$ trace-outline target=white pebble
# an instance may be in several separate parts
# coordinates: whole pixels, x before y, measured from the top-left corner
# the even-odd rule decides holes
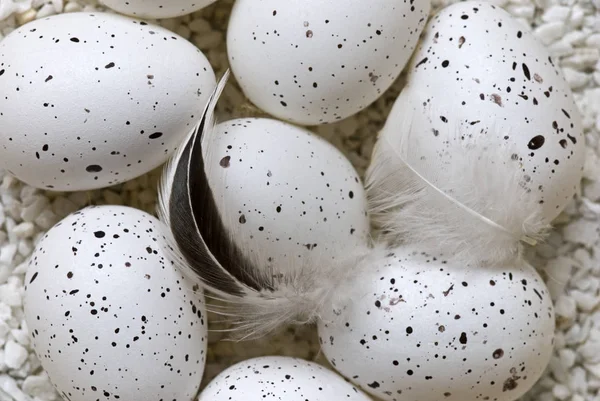
[[[3,391],[9,398],[7,399],[2,399],[2,401],[32,401],[27,395],[20,390],[15,380],[11,377],[7,375],[0,375],[0,397]]]
[[[563,73],[565,78],[571,89],[575,90],[580,89],[586,85],[587,85],[591,77],[587,73],[580,72],[569,67],[563,67]]]
[[[557,299],[555,307],[556,315],[569,319],[574,319],[576,314],[576,303],[574,299],[566,295],[562,295]]]
[[[5,345],[4,351],[5,349],[4,361],[7,366],[12,369],[19,369],[23,365],[27,358],[28,354],[27,350],[23,346],[12,340],[9,340]]]
[[[600,50],[593,48],[576,48],[573,54],[569,56],[562,60],[562,65],[571,67],[578,70],[584,70],[588,68],[592,67],[597,63],[600,58]]]
[[[579,394],[574,394],[570,401],[587,401]]]
[[[585,364],[584,366],[588,371],[599,379],[600,379],[600,363],[595,363],[597,364]]]
[[[5,322],[0,320],[0,346],[3,346],[5,343],[11,330],[9,326]]]
[[[522,18],[527,20],[532,18],[535,12],[535,8],[533,4],[524,3],[517,5],[511,4],[507,6],[507,10],[514,16],[518,18]]]
[[[571,44],[564,40],[560,40],[547,47],[550,52],[553,58],[558,58],[572,54],[574,50]]]
[[[18,265],[14,269],[12,273],[15,275],[25,275],[27,271],[28,267],[28,263],[26,262],[25,262]]]
[[[588,363],[600,363],[600,329],[596,328],[591,330],[586,342],[582,346],[578,348],[578,352],[584,359]]]
[[[12,312],[11,308],[7,305],[1,302],[0,303],[0,321],[9,322],[12,316]]]
[[[17,329],[13,329],[10,333],[15,340],[16,341],[20,344],[25,347],[28,347],[30,344],[28,331]]]
[[[190,38],[192,34],[191,30],[186,26],[185,25],[181,25],[176,29],[175,33],[186,39],[190,39]]]
[[[29,222],[24,222],[14,227],[12,231],[17,238],[28,238],[32,236],[35,232],[35,226],[33,223]]]
[[[578,307],[584,312],[588,312],[594,309],[600,302],[600,297],[598,297],[594,294],[582,292],[581,291],[573,290],[571,292],[571,296],[576,302]]]
[[[581,26],[585,16],[585,11],[579,5],[575,5],[572,9],[569,24],[572,27],[576,28],[580,26]]]
[[[204,34],[212,31],[212,28],[209,22],[204,19],[200,18],[198,18],[193,20],[187,25],[192,32]]]
[[[78,210],[79,209],[78,205],[69,199],[61,196],[55,199],[52,204],[52,210],[57,216],[64,217]]]
[[[49,230],[51,228],[57,223],[59,219],[57,217],[49,207],[43,211],[35,220],[35,224],[41,228],[45,230]]]
[[[123,200],[121,196],[115,192],[110,190],[104,190],[102,193],[105,201],[109,204],[116,205],[121,205],[123,204]]]
[[[575,366],[571,371],[570,379],[568,383],[569,387],[573,392],[578,393],[587,393],[586,373],[585,369],[579,366]]]
[[[0,247],[0,263],[7,264],[13,263],[12,262],[17,251],[17,245],[13,243],[14,244],[9,243]]]
[[[542,16],[542,20],[546,22],[552,22],[561,21],[563,22],[567,20],[570,14],[570,8],[558,5],[555,5],[545,10]]]
[[[89,202],[89,194],[86,192],[74,192],[68,195],[68,199],[75,204],[80,207],[87,205]]]
[[[587,37],[586,42],[585,42],[587,46],[595,48],[600,50],[600,31],[599,33],[595,33]]]
[[[153,190],[149,189],[147,189],[139,193],[139,199],[143,204],[154,203],[156,199],[156,194]]]
[[[575,363],[577,354],[573,350],[568,348],[564,348],[559,351],[559,358],[561,363],[565,368],[570,369]]]
[[[52,15],[56,14],[56,11],[53,5],[49,3],[47,3],[37,12],[36,17],[38,19],[45,18]]]
[[[564,35],[564,36],[562,40],[564,40],[568,43],[574,46],[578,46],[584,44],[587,37],[587,34],[581,31],[571,31]]]
[[[33,222],[37,217],[46,207],[50,203],[46,197],[37,195],[31,198],[28,202],[24,202],[24,206],[21,212],[21,218],[26,222]]]
[[[64,8],[64,12],[68,13],[73,12],[77,12],[82,10],[81,6],[77,3],[73,1],[71,1],[67,3]]]
[[[32,252],[34,247],[32,241],[29,239],[23,239],[25,240],[20,240],[18,244],[18,253],[24,257],[28,257]]]
[[[13,307],[22,306],[22,298],[19,289],[9,283],[0,285],[0,301],[9,306]]]
[[[562,400],[566,400],[571,394],[571,390],[566,386],[562,384],[557,384],[553,389],[553,394],[557,399]]]
[[[170,19],[164,19],[160,21],[160,25],[165,28],[174,32],[176,30],[180,23],[177,19],[173,18],[168,18]]]
[[[218,47],[223,41],[223,34],[218,31],[212,31],[210,32],[194,35],[194,42],[200,49],[205,50],[212,49]]]
[[[20,12],[16,15],[16,19],[19,25],[22,25],[27,23],[35,19],[36,14],[36,10],[30,9],[29,10],[21,12]]]
[[[546,45],[550,45],[558,39],[562,37],[564,33],[565,27],[564,23],[559,21],[545,23],[534,30],[535,35]]]
[[[57,400],[57,395],[46,374],[38,376],[30,376],[25,379],[22,385],[22,388],[25,393],[33,397],[37,397],[40,401],[52,401]]]

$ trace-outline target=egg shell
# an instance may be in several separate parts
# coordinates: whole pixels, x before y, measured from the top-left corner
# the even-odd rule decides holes
[[[40,188],[61,191],[87,190],[117,184],[144,174],[162,164],[196,124],[216,82],[215,76],[206,57],[189,42],[166,29],[118,15],[103,13],[67,13],[34,21],[12,32],[0,44],[0,166],[28,184]]]
[[[116,11],[124,14],[142,18],[151,18],[155,19],[166,18],[172,18],[193,13],[215,2],[217,0],[126,0],[100,0],[100,2]]]
[[[101,206],[86,208],[67,217],[50,230],[38,244],[31,258],[25,280],[24,311],[34,350],[55,387],[65,400],[94,401],[100,399],[189,401],[197,394],[204,369],[207,343],[206,312],[202,293],[195,293],[192,287],[173,266],[162,248],[161,223],[153,216],[132,208],[119,206]]]
[[[370,399],[362,392],[333,372],[320,365],[297,358],[269,356],[256,358],[241,362],[227,369],[215,378],[199,396],[198,401],[260,401],[266,399],[292,401],[335,401],[339,400],[356,401],[369,401]]]
[[[363,110],[378,98],[390,87],[405,66],[417,43],[430,11],[430,0],[414,0],[402,2],[394,0],[343,0],[329,1],[315,0],[283,2],[279,0],[237,0],[232,11],[227,36],[228,54],[232,70],[246,96],[257,106],[275,117],[303,125],[313,125],[338,121]]]
[[[208,177],[224,222],[248,256],[254,257],[261,265],[277,266],[280,270],[293,266],[295,261],[326,262],[344,256],[350,251],[367,244],[369,233],[366,193],[356,171],[346,157],[328,142],[309,131],[281,121],[263,118],[234,119],[219,124],[206,154]]]
[[[416,113],[432,129],[424,130],[419,136],[419,143],[411,143],[411,152],[416,152],[429,167],[420,172],[433,181],[438,170],[452,168],[454,153],[446,150],[457,141],[465,141],[476,147],[505,147],[515,152],[506,156],[520,162],[524,176],[522,183],[542,205],[544,218],[550,222],[560,213],[578,190],[583,168],[585,143],[581,118],[570,89],[562,74],[555,65],[547,49],[511,15],[490,3],[467,1],[454,4],[442,10],[429,21],[409,68],[407,85],[393,108],[381,134],[382,138],[392,138],[398,136],[398,130],[406,116],[406,109],[402,106],[407,99],[423,108]]]
[[[318,327],[323,353],[338,371],[371,394],[387,401],[454,401],[477,400],[513,401],[530,389],[543,372],[551,356],[554,338],[554,312],[548,290],[537,272],[529,265],[490,268],[457,266],[443,259],[399,247],[368,274],[359,278],[351,291],[356,293],[355,303],[328,309]]]

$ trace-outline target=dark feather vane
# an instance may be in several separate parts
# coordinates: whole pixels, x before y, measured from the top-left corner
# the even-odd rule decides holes
[[[245,257],[234,241],[224,224],[208,179],[204,157],[203,141],[210,142],[210,134],[214,128],[212,115],[217,101],[228,77],[228,72],[222,79],[213,93],[197,128],[188,140],[176,163],[168,206],[170,218],[170,227],[180,251],[191,269],[211,288],[235,296],[243,296],[246,292],[243,285],[255,291],[272,290],[271,286],[259,281],[253,273],[258,271],[249,259]]]

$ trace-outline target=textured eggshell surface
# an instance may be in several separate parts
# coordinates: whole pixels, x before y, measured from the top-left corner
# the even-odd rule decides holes
[[[260,401],[264,400],[307,401],[370,401],[369,397],[336,374],[320,365],[296,358],[282,357],[261,357],[241,362],[229,368],[216,377],[199,396],[198,401]]]
[[[426,23],[430,8],[430,0],[399,1],[395,0],[318,0],[296,1],[266,0],[237,0],[233,8],[227,34],[228,55],[233,72],[244,92],[253,103],[268,113],[281,119],[304,125],[313,125],[338,121],[363,110],[389,88],[405,66]]]
[[[215,2],[217,0],[100,0],[101,3],[121,13],[141,18],[151,18],[155,19],[164,18],[172,18],[192,13],[201,9]]]
[[[135,209],[118,206],[90,207],[69,216],[52,228],[37,245],[30,261],[25,283],[24,310],[34,349],[51,381],[65,400],[94,401],[101,399],[190,401],[198,391],[204,368],[207,342],[206,313],[202,294],[194,292],[192,286],[175,270],[171,261],[162,249],[161,223],[154,217]]]
[[[206,57],[189,42],[165,29],[125,17],[106,13],[68,13],[34,21],[12,32],[0,44],[0,166],[28,184],[44,189],[72,191],[92,189],[117,184],[141,175],[162,164],[194,126],[215,84],[215,76]]]
[[[263,265],[276,265],[281,269],[299,260],[327,263],[367,244],[369,229],[366,196],[363,185],[352,165],[341,152],[323,139],[302,128],[272,119],[255,118],[233,120],[217,125],[214,140],[207,149],[207,168],[209,179],[226,226],[235,234],[235,238],[249,256],[254,256]]]
[[[416,118],[422,118],[431,129],[418,133],[419,143],[410,142],[410,152],[417,152],[431,169],[420,171],[434,181],[437,170],[452,168],[453,152],[448,150],[456,140],[468,143],[474,148],[501,147],[509,149],[506,157],[519,161],[523,176],[522,183],[541,204],[544,218],[550,222],[561,212],[576,192],[581,178],[584,154],[584,139],[581,118],[568,85],[544,46],[516,20],[505,11],[489,3],[468,1],[455,4],[443,9],[431,19],[409,67],[408,83],[391,113],[382,134],[382,138],[396,138],[407,115],[406,101],[410,101],[417,106]]]
[[[554,312],[548,291],[538,274],[528,265],[490,268],[455,266],[443,259],[398,248],[368,275],[360,277],[355,284],[356,297],[354,303],[328,310],[319,324],[319,334],[324,354],[338,371],[368,392],[387,401],[454,401],[477,400],[513,401],[530,389],[543,372],[552,354],[554,333]]]

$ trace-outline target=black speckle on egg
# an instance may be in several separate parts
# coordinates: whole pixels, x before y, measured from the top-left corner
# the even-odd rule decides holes
[[[529,149],[534,150],[541,148],[544,145],[545,141],[545,137],[542,135],[538,135],[529,140],[528,147]]]
[[[97,173],[102,171],[104,169],[99,165],[90,165],[86,167],[86,171],[90,173]]]

